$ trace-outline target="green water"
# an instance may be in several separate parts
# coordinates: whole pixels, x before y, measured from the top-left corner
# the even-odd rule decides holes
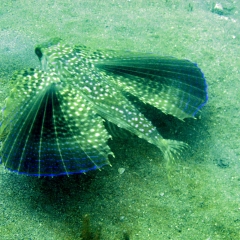
[[[223,10],[213,10],[217,2],[208,0],[190,1],[185,0],[145,1],[136,0],[76,1],[12,1],[2,0],[0,10],[0,106],[9,91],[7,81],[14,71],[39,65],[34,52],[34,46],[53,37],[60,37],[70,44],[84,44],[90,47],[150,52],[162,55],[168,55],[195,61],[205,74],[209,87],[209,102],[203,109],[200,120],[188,119],[184,122],[170,121],[162,128],[167,139],[173,137],[187,142],[192,148],[184,156],[173,164],[171,170],[167,170],[161,152],[155,147],[137,138],[126,141],[115,139],[110,142],[110,146],[116,157],[111,160],[112,167],[106,166],[100,171],[91,172],[85,175],[47,179],[32,178],[8,172],[0,165],[0,239],[43,240],[80,239],[84,214],[89,214],[92,230],[101,227],[101,239],[123,239],[123,231],[128,232],[131,240],[185,239],[190,240],[240,239],[240,149],[239,145],[240,127],[240,56],[240,3],[232,0],[220,0]],[[118,168],[124,168],[125,172],[119,175]]]

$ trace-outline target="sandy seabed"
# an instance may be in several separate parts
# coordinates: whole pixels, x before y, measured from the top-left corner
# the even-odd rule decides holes
[[[77,176],[39,179],[11,173],[0,166],[0,235],[3,240],[19,239],[24,240],[51,240],[80,239],[85,215],[88,213],[92,230],[101,228],[101,239],[122,239],[125,232],[131,240],[186,239],[191,240],[240,239],[240,149],[239,145],[240,127],[240,59],[239,55],[240,49],[240,5],[235,1],[221,0],[222,10],[214,11],[215,1],[156,0],[144,1],[111,0],[103,1],[49,1],[43,2],[30,0],[10,1],[2,0],[0,12],[0,107],[9,92],[8,80],[14,71],[37,66],[39,61],[34,54],[34,46],[53,37],[60,37],[69,44],[83,44],[94,48],[127,50],[147,52],[187,59],[197,63],[204,73],[208,83],[209,101],[202,111],[200,120],[187,119],[184,123],[166,118],[168,123],[163,130],[159,125],[159,131],[164,131],[166,138],[174,138],[187,142],[192,149],[185,153],[182,160],[178,160],[172,164],[171,170],[167,170],[161,153],[157,148],[138,138],[130,139],[126,142],[115,138],[108,143],[115,155],[111,160],[112,167],[107,166],[100,170]],[[118,168],[125,168],[123,174],[119,173]]]

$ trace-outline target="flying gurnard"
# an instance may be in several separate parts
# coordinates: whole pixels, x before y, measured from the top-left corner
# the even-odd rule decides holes
[[[108,157],[113,154],[107,143],[108,139],[111,138],[111,131],[107,130],[106,123],[124,129],[158,147],[162,152],[166,160],[176,157],[188,144],[179,141],[164,139],[153,125],[137,107],[133,104],[131,96],[145,104],[149,104],[166,114],[172,115],[179,119],[194,117],[207,102],[207,84],[202,72],[195,63],[185,60],[151,54],[105,50],[93,50],[83,46],[71,46],[54,39],[35,48],[35,52],[41,62],[39,68],[20,71],[14,75],[11,81],[11,90],[9,95],[5,100],[0,127],[0,137],[2,142],[0,152],[1,161],[7,169],[22,174],[33,176],[49,176],[68,175],[78,173],[84,173],[90,170],[98,169],[109,163]]]

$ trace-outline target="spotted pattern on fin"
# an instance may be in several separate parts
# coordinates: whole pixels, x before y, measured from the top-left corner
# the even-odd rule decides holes
[[[90,170],[97,169],[109,163],[108,157],[113,154],[106,142],[111,137],[111,133],[107,131],[104,124],[105,120],[136,135],[157,146],[163,153],[166,161],[178,155],[188,145],[182,142],[164,139],[148,119],[140,112],[125,94],[132,94],[144,103],[148,103],[168,114],[173,115],[180,119],[193,116],[207,103],[207,85],[202,73],[196,65],[186,60],[179,60],[168,57],[160,57],[146,54],[112,51],[108,50],[104,51],[94,50],[81,46],[69,46],[57,41],[53,41],[46,44],[37,46],[35,52],[40,59],[41,67],[37,69],[31,69],[19,72],[12,80],[13,86],[10,95],[6,100],[0,130],[0,135],[3,139],[0,155],[4,166],[12,171],[33,176],[50,176],[67,175],[75,173],[84,173]]]

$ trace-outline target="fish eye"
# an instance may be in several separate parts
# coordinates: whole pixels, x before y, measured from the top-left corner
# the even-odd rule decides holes
[[[39,57],[37,58],[41,59],[43,55],[41,50],[40,47],[36,47],[35,50],[35,54]]]

